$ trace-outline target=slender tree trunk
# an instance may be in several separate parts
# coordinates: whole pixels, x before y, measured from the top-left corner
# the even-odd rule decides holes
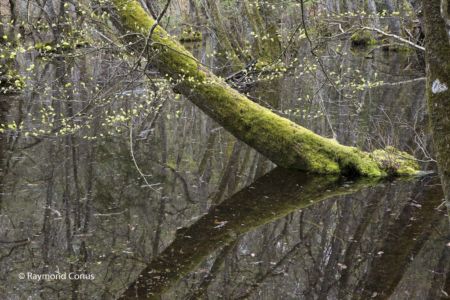
[[[448,209],[450,210],[450,92],[449,88],[450,82],[450,44],[445,22],[441,15],[441,1],[437,0],[428,0],[423,2],[426,52],[427,76],[427,91],[429,118],[431,126],[435,149],[437,153],[437,159],[440,174]]]
[[[269,7],[261,8],[262,12],[268,21],[265,23],[259,9],[263,5],[256,0],[252,1],[248,0],[244,0],[243,4],[248,21],[252,28],[252,30],[257,36],[253,46],[256,57],[260,62],[267,63],[274,61],[281,52],[280,42],[279,42],[276,23],[273,21],[274,17]],[[271,6],[269,1],[268,4],[263,4]]]
[[[235,71],[242,69],[243,65],[241,59],[244,60],[245,58],[242,51],[238,45],[233,40],[223,21],[222,14],[220,10],[218,1],[214,0],[206,0],[207,4],[211,13],[211,17],[209,22],[211,22],[215,30],[221,50],[225,52],[228,59],[232,63],[231,70]]]
[[[377,10],[375,0],[368,0],[367,3],[367,9],[370,14],[372,18],[372,25],[377,28],[381,27],[380,26],[380,23],[379,18],[377,14]]]
[[[384,2],[387,8],[388,13],[390,14],[389,19],[389,31],[394,34],[399,35],[400,35],[400,21],[398,17],[396,16],[392,16],[392,14],[395,10],[395,6],[393,0],[385,0]]]

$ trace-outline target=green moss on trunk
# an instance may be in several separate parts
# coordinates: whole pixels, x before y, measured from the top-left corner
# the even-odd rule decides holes
[[[152,45],[151,49],[155,64],[161,73],[168,76],[175,84],[175,90],[187,97],[207,114],[238,138],[264,155],[278,165],[287,168],[303,170],[315,173],[328,174],[344,174],[358,176],[385,176],[389,174],[404,175],[403,161],[399,161],[399,167],[395,170],[385,169],[383,164],[374,156],[353,147],[343,146],[333,140],[322,137],[288,120],[253,102],[226,84],[223,79],[219,78],[200,64],[190,53],[158,26],[152,36]],[[114,0],[116,11],[121,20],[121,24],[117,24],[123,33],[132,32],[147,36],[150,29],[155,22],[142,8],[136,0]],[[135,47],[139,47],[137,41],[141,38],[136,35],[128,35],[134,43]]]

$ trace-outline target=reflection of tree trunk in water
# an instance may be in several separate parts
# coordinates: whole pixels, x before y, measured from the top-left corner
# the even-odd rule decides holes
[[[209,20],[214,28],[217,36],[220,47],[227,55],[226,59],[232,63],[231,70],[236,71],[242,69],[243,65],[242,61],[245,61],[245,56],[239,46],[237,42],[234,41],[232,36],[227,28],[223,22],[222,14],[219,9],[220,1],[214,0],[206,0],[208,8],[211,13]]]
[[[211,164],[211,160],[213,153],[214,147],[218,133],[219,129],[217,128],[212,130],[207,140],[206,144],[206,148],[198,168],[197,174],[202,180],[206,180],[207,179],[206,183],[208,183],[210,178],[208,175],[208,178],[202,178],[205,174],[205,172]]]
[[[155,234],[152,244],[152,255],[155,256],[159,253],[159,249],[161,238],[162,229],[163,223],[165,219],[166,207],[166,203],[168,195],[174,195],[175,184],[170,184],[170,177],[169,173],[164,167],[161,171],[164,179],[164,185],[160,197],[159,201],[160,201],[158,210],[157,223],[156,227]],[[160,122],[161,146],[161,156],[162,164],[165,165],[167,164],[169,152],[168,154],[167,140],[166,125],[165,123],[166,121],[163,117]],[[168,188],[172,188],[172,192],[168,193]]]
[[[249,166],[251,161],[251,157],[249,156],[253,153],[254,154],[253,150],[249,147],[245,145],[242,145],[245,147],[245,151],[243,157],[241,165],[236,175],[240,178],[245,178],[245,177],[247,173],[250,168]],[[246,182],[243,180],[234,180],[230,183],[229,187],[230,193],[230,195],[236,191],[240,183],[244,184]],[[247,178],[249,177],[247,174]]]
[[[447,234],[446,238],[439,240],[444,246],[439,259],[438,264],[433,271],[434,275],[432,280],[427,299],[429,300],[442,299],[450,299],[450,285],[445,284],[450,282],[450,247],[446,244],[450,240],[450,236]],[[447,294],[446,296],[444,292]]]
[[[384,201],[379,199],[379,194],[375,192],[368,195],[367,196],[368,199],[367,206],[361,218],[361,221],[358,225],[349,243],[344,255],[343,264],[345,267],[341,272],[339,283],[339,299],[345,299],[347,296],[347,288],[350,280],[350,276],[353,272],[355,260],[355,256],[357,251],[360,246],[360,243],[364,234],[380,204]]]
[[[209,213],[201,218],[192,226],[177,231],[175,240],[141,272],[136,282],[132,283],[122,296],[123,299],[133,299],[137,295],[140,299],[155,298],[184,276],[191,271],[209,255],[218,248],[233,242],[242,234],[262,225],[285,216],[291,212],[311,205],[315,202],[339,195],[343,195],[351,193],[373,183],[369,181],[360,181],[348,188],[339,188],[335,177],[326,176],[316,177],[303,173],[298,173],[278,168],[259,179],[251,186],[242,190],[212,209]]]
[[[237,242],[234,242],[224,246],[220,252],[216,257],[207,275],[203,279],[198,286],[190,295],[185,298],[188,300],[192,300],[205,298],[204,295],[210,285],[214,280],[219,272],[221,268],[224,263],[225,259],[233,248],[235,247]]]
[[[277,33],[277,24],[273,20],[275,17],[271,11],[271,5],[270,1],[266,3],[261,3],[257,0],[244,0],[243,3],[245,13],[254,33],[258,36],[255,40],[253,46],[254,52],[257,56],[256,59],[261,59],[264,63],[269,63],[275,60],[281,51],[279,39]],[[262,14],[264,15],[266,21],[265,23]]]
[[[261,155],[258,153],[254,153],[256,154],[252,156],[249,172],[247,179],[245,183],[245,186],[250,185],[255,181],[255,173],[258,165],[258,161],[259,161]]]
[[[177,157],[175,162],[176,166],[176,169],[179,169],[181,163],[184,155],[185,153],[185,149],[187,142],[187,138],[191,135],[187,134],[192,130],[194,123],[189,120],[185,119],[185,122],[180,126],[183,126],[181,132],[182,136],[182,140],[181,141],[178,145],[180,146],[177,150]],[[192,107],[191,107],[190,109],[196,109]],[[176,135],[178,133],[178,129],[177,127],[177,131]]]
[[[54,175],[54,168],[55,168],[53,160],[51,160],[49,166],[45,169],[48,171],[45,175],[47,182],[46,195],[46,199],[43,220],[42,235],[43,233],[42,250],[42,257],[43,267],[42,274],[48,273],[48,267],[50,263],[50,244],[52,239],[51,232],[51,218],[53,202]],[[55,154],[54,144],[50,142],[47,152],[50,158]],[[45,299],[43,292],[41,292],[41,298]],[[43,284],[43,281],[40,283]]]
[[[259,178],[268,172],[270,164],[270,161],[265,157],[261,155],[258,155],[258,159],[256,164],[256,168],[254,177],[252,181]]]
[[[3,204],[4,183],[7,172],[6,157],[6,152],[8,148],[7,139],[7,135],[5,131],[1,131],[0,134],[0,213],[2,212]],[[0,128],[7,124],[7,116],[10,106],[8,102],[8,97],[0,97]]]
[[[366,276],[361,280],[354,295],[353,299],[367,299],[371,297],[375,299],[384,299],[391,296],[404,274],[412,259],[420,250],[429,237],[430,232],[436,221],[441,219],[441,215],[434,209],[439,205],[442,198],[441,187],[434,182],[436,178],[424,178],[427,188],[423,190],[424,184],[419,182],[411,194],[415,196],[406,205],[398,217],[395,223],[390,226],[384,235],[386,237],[380,247],[375,253],[382,253],[373,258]],[[417,207],[418,203],[422,207]]]
[[[299,254],[299,251],[303,245],[303,243],[299,242],[292,247],[281,259],[270,267],[268,271],[257,276],[253,283],[246,290],[246,291],[234,299],[248,299],[251,295],[255,293],[264,281],[275,273],[281,267],[286,265]]]
[[[341,256],[342,249],[344,245],[343,244],[345,240],[345,232],[348,225],[348,220],[350,216],[351,210],[351,205],[354,205],[348,200],[343,201],[337,201],[336,204],[340,209],[336,210],[341,212],[335,229],[331,241],[331,253],[329,257],[325,269],[324,267],[322,282],[319,293],[318,298],[320,300],[326,300],[329,292],[330,288],[335,285],[335,278],[338,268],[338,263]]]
[[[206,211],[208,204],[208,196],[209,192],[208,188],[212,173],[212,168],[211,168],[215,142],[218,135],[218,128],[211,130],[206,143],[206,148],[199,165],[197,172],[198,183],[199,189],[199,198],[202,199],[201,204],[202,208]]]
[[[222,199],[225,194],[227,188],[232,180],[235,180],[236,173],[239,161],[239,158],[242,145],[239,141],[235,141],[230,155],[228,161],[227,165],[223,171],[219,185],[217,191],[212,199],[212,205],[215,205],[221,202]],[[235,192],[228,189],[228,194]]]
[[[393,0],[384,0],[385,5],[390,16],[389,17],[389,31],[394,34],[396,35],[400,35],[400,22],[398,17],[397,16],[393,16],[392,14],[395,10],[395,5],[393,2]]]
[[[280,224],[278,223],[284,222],[284,229],[287,223],[286,220],[289,217],[287,216],[278,220],[278,221],[263,227],[260,231],[260,235],[262,238],[260,244],[265,246],[255,250],[254,256],[258,258],[259,263],[256,268],[255,273],[255,280],[251,280],[258,282],[260,278],[264,277],[267,273],[266,269],[270,269],[270,263],[274,256],[276,258],[276,247],[270,247],[267,245],[276,245],[277,241],[280,236],[275,236],[277,228]],[[255,286],[255,283],[250,284]]]

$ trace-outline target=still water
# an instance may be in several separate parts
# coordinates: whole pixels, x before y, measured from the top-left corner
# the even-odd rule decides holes
[[[8,126],[1,134],[0,225],[0,299],[100,299],[133,298],[151,294],[156,299],[431,299],[445,298],[450,282],[450,234],[440,184],[436,175],[390,181],[353,181],[343,178],[316,176],[281,169],[233,137],[189,102],[171,92],[166,83],[150,74],[150,90],[144,89],[142,73],[129,71],[134,67],[114,59],[110,54],[97,52],[87,55],[42,57],[33,52],[21,56],[18,67],[28,76],[26,90],[20,95],[0,96],[2,123]],[[338,52],[333,45],[322,50],[320,59],[332,78],[325,77],[307,51],[285,59],[289,69],[279,78],[253,79],[248,90],[252,99],[322,135],[368,150],[393,145],[420,158],[424,170],[435,169],[426,124],[423,75],[412,56],[378,50],[368,53],[350,49],[345,41]],[[219,72],[225,72],[210,54],[215,44],[207,40],[194,46],[193,51],[202,62]]]

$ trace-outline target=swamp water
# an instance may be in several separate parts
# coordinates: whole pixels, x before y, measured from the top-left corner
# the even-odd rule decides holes
[[[105,54],[96,53],[88,55],[44,58],[31,54],[24,55],[19,62],[22,71],[34,66],[25,91],[20,95],[0,96],[2,122],[9,128],[1,133],[0,152],[2,175],[0,182],[0,299],[116,299],[151,293],[160,299],[386,299],[437,299],[445,296],[445,286],[449,287],[450,243],[448,219],[442,205],[443,197],[437,176],[429,175],[415,179],[388,181],[360,181],[324,176],[319,177],[280,169],[244,144],[235,139],[190,103],[168,91],[165,83],[156,77],[151,80],[149,91],[141,88],[142,75],[128,72],[131,68]],[[277,112],[322,135],[335,138],[341,143],[371,149],[392,145],[420,157],[423,169],[434,168],[429,152],[423,75],[414,70],[415,59],[398,53],[373,52],[370,58],[345,46],[341,52],[326,48],[321,58],[336,82],[324,76],[307,53],[298,53],[299,61],[282,76],[254,83],[250,92],[253,98]],[[209,41],[195,47],[194,52],[204,64],[214,68],[216,61],[206,54],[213,48]],[[64,274],[83,278],[78,280],[60,278]],[[38,279],[41,274],[53,274],[56,278]]]

